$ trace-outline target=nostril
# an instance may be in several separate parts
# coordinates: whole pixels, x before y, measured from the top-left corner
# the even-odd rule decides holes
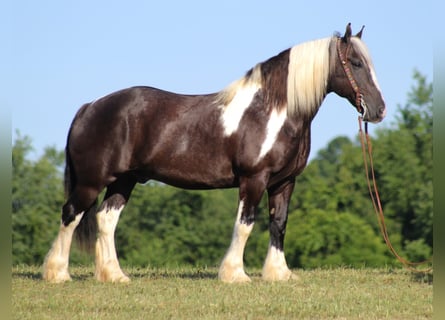
[[[386,113],[386,108],[383,106],[378,109],[379,110],[379,114],[383,117],[385,117]]]

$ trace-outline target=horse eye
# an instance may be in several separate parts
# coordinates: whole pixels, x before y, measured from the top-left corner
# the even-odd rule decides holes
[[[353,66],[358,68],[362,67],[362,62],[358,59],[350,59],[350,61],[352,65]]]

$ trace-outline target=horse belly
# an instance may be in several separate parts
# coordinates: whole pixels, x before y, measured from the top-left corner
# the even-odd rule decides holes
[[[156,141],[151,146],[141,166],[147,179],[157,180],[178,187],[192,189],[201,189],[228,188],[236,186],[237,180],[232,165],[232,160],[227,154],[224,138],[217,134],[218,130],[209,131],[198,124],[193,124],[187,129],[180,126],[175,127],[181,129],[159,131],[157,137],[151,136],[151,142]]]
[[[158,159],[147,166],[143,170],[148,179],[153,179],[177,187],[189,189],[204,189],[229,188],[237,186],[237,179],[231,167],[230,162],[220,159],[220,161],[215,157],[205,157],[191,154],[187,156],[177,156],[173,155],[164,159]]]

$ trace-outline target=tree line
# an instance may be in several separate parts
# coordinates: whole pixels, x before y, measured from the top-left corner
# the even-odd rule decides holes
[[[398,265],[383,242],[367,189],[359,140],[341,136],[335,138],[313,158],[297,181],[289,210],[289,218],[285,242],[285,251],[289,266],[307,268],[326,266],[373,266]],[[174,188],[155,182],[149,182],[134,189],[129,203],[123,212],[116,233],[116,245],[121,264],[137,266],[193,265],[212,266],[218,265],[229,245],[237,207],[237,190],[188,191]],[[432,160],[432,85],[419,71],[414,71],[412,88],[407,95],[407,103],[397,106],[397,116],[393,123],[380,125],[373,135],[375,173],[391,241],[400,254],[415,261],[431,258],[433,242],[432,231],[433,211]],[[41,264],[58,230],[64,197],[63,182],[64,152],[51,147],[46,148],[43,155],[35,161],[29,159],[33,140],[18,133],[12,148],[12,248],[13,264]],[[260,267],[265,257],[269,240],[267,202],[266,196],[260,206],[257,222],[247,245],[245,259],[247,267]],[[72,263],[88,263],[91,258],[73,249],[71,256]]]

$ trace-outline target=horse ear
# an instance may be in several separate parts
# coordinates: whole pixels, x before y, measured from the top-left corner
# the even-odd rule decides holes
[[[342,38],[343,42],[348,43],[350,40],[350,38],[352,34],[351,23],[348,23],[347,27],[346,25],[346,30],[344,36]]]
[[[357,38],[361,39],[363,30],[365,26],[363,25],[361,29],[356,35]]]

